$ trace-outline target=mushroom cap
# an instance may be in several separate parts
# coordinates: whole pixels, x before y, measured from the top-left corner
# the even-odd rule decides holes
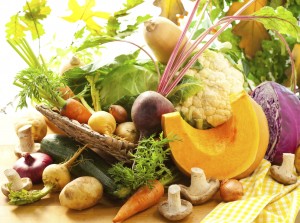
[[[23,186],[21,189],[29,190],[31,189],[33,185],[31,179],[26,177],[22,178],[21,179]],[[10,192],[8,187],[9,183],[6,183],[1,186],[1,190],[4,195],[8,197],[8,196]]]
[[[287,172],[281,171],[280,166],[274,165],[272,167],[271,165],[270,171],[271,177],[278,182],[285,185],[289,185],[293,184],[297,182],[297,177],[293,173],[289,173]]]
[[[192,213],[193,207],[193,206],[189,201],[182,199],[181,200],[181,207],[179,212],[173,212],[169,210],[169,207],[168,200],[163,201],[159,203],[158,208],[159,213],[169,220],[174,221],[176,221],[181,220],[187,216]]]
[[[181,193],[184,198],[189,201],[194,205],[199,205],[204,203],[213,197],[220,187],[220,181],[217,179],[210,179],[206,182],[208,182],[210,186],[208,190],[204,193],[200,195],[193,195],[189,193],[188,188],[187,186],[183,185],[179,185],[181,189]]]

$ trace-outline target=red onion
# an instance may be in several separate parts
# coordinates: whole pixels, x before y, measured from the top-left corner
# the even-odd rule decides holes
[[[26,177],[30,178],[32,180],[33,184],[36,184],[42,182],[42,174],[45,168],[49,165],[53,163],[53,162],[52,158],[48,155],[44,153],[40,153],[38,152],[36,153],[25,153],[21,158],[16,161],[13,167],[13,169],[17,171],[21,178]]]

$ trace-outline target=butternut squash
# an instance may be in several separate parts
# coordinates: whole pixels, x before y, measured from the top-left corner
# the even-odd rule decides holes
[[[230,178],[243,178],[250,175],[257,167],[263,158],[268,146],[269,136],[268,125],[266,117],[263,111],[257,103],[244,91],[240,96],[231,103],[232,109],[232,117],[225,123],[217,127],[206,130],[201,130],[194,128],[184,121],[178,112],[169,113],[162,116],[162,124],[165,136],[170,137],[175,136],[180,139],[170,142],[171,153],[174,161],[180,170],[185,174],[190,175],[190,171],[192,167],[199,167],[204,170],[208,178],[216,178],[220,180]]]

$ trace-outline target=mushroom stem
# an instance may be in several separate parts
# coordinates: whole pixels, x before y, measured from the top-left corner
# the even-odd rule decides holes
[[[188,193],[189,191],[190,195],[194,195],[196,196],[200,195],[204,193],[210,188],[210,184],[207,181],[204,171],[200,168],[199,168],[193,167],[195,168],[191,168],[191,183],[189,188],[188,189]]]
[[[32,125],[25,125],[19,129],[17,133],[19,140],[20,145],[20,150],[23,152],[31,152],[33,150],[34,146],[34,140],[32,136]]]
[[[170,211],[173,212],[179,212],[181,207],[181,203],[180,190],[181,190],[179,186],[177,185],[170,185],[168,191],[168,206]]]
[[[187,216],[192,212],[193,208],[192,204],[188,201],[183,199],[181,199],[181,195],[180,190],[181,192],[181,188],[178,184],[174,184],[168,187],[168,199],[163,201],[159,203],[158,208],[159,213],[169,220],[174,221],[176,221],[181,220]]]
[[[286,170],[286,172],[291,173],[293,173],[294,169],[294,163],[295,155],[290,153],[283,153],[283,159],[282,163],[281,168]]]
[[[20,176],[19,175],[16,170],[12,169],[7,169],[3,171],[5,172],[4,173],[6,177],[11,185],[10,189],[14,191],[17,191],[22,189],[23,187],[23,183]]]
[[[193,167],[192,169],[191,167],[191,182],[189,187],[188,187],[184,185],[179,185],[181,189],[181,195],[186,199],[192,203],[194,205],[198,205],[203,203],[211,199],[218,190],[220,185],[220,183],[218,179],[206,179],[206,176],[203,169],[197,167]]]

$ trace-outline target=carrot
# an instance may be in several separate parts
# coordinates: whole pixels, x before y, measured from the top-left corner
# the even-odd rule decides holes
[[[69,118],[72,119],[76,120],[81,123],[88,123],[88,121],[92,114],[91,113],[83,104],[76,100],[72,98],[68,98],[70,99],[67,99],[65,104],[60,111],[60,114]]]
[[[154,205],[158,203],[164,193],[164,187],[162,183],[161,183],[157,180],[155,180],[152,185],[151,187],[145,185],[141,187],[125,202],[116,215],[113,220],[114,223],[121,222],[138,213],[145,210]]]
[[[59,87],[58,90],[61,94],[61,97],[66,100],[75,96],[74,92],[69,88],[71,87],[65,86],[61,87]]]

